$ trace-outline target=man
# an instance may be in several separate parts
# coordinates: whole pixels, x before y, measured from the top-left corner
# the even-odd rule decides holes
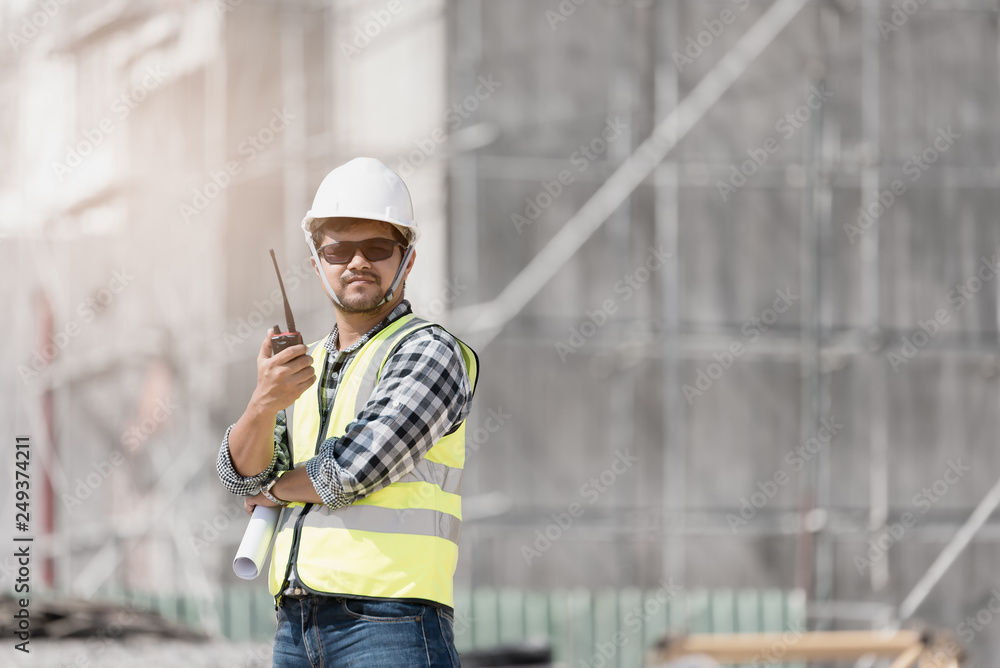
[[[217,459],[220,478],[229,491],[246,496],[245,507],[283,505],[271,556],[269,587],[279,611],[273,665],[282,668],[354,666],[459,666],[453,633],[453,581],[461,516],[460,486],[464,455],[464,426],[475,387],[478,359],[472,350],[438,326],[414,317],[402,291],[415,259],[414,245],[418,236],[408,192],[400,177],[374,158],[357,158],[332,171],[324,180],[302,224],[315,269],[335,307],[336,324],[324,340],[271,353],[269,332],[257,358],[257,384],[245,412],[226,433]]]

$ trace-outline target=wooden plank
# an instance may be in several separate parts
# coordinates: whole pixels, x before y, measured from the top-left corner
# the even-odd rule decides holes
[[[924,649],[922,644],[917,644],[900,654],[896,660],[891,664],[890,668],[911,668]]]
[[[704,653],[719,661],[740,662],[760,660],[761,655],[766,661],[771,656],[791,660],[817,660],[858,658],[865,654],[872,654],[885,657],[895,657],[920,642],[920,635],[914,631],[901,631],[893,633],[862,631],[810,632],[798,635],[787,631],[783,633],[739,634],[695,634],[682,639],[672,653],[678,656],[688,653]]]

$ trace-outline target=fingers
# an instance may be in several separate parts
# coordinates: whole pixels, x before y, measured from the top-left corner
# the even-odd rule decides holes
[[[273,355],[269,355],[270,335],[262,344],[261,353],[258,359],[258,378],[255,396],[270,409],[278,410],[285,408],[293,402],[316,381],[313,357],[308,354],[308,347],[302,344],[292,346]]]
[[[285,349],[273,356],[274,363],[284,365],[289,364],[293,359],[299,368],[312,364],[312,357],[306,354],[309,348],[303,344],[298,344]]]
[[[249,497],[244,499],[244,509],[248,514],[252,515],[255,505],[251,503],[250,499]]]
[[[289,382],[299,385],[304,383],[308,385],[315,381],[316,377],[315,371],[311,365],[310,365],[292,374],[288,377]]]
[[[306,358],[298,363],[302,366],[311,363],[312,358],[308,355],[308,347],[303,344],[294,345],[281,351],[276,354],[272,354],[271,349],[271,338],[273,334],[270,329],[262,342],[258,357],[258,363],[264,360],[273,359],[273,364],[282,365],[300,357]]]

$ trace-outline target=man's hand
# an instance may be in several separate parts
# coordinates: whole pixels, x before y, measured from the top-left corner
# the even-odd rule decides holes
[[[257,494],[249,497],[245,497],[244,508],[247,513],[252,515],[255,507],[259,505],[265,507],[280,507],[268,499],[261,493]]]
[[[289,347],[272,356],[270,340],[272,333],[268,331],[257,358],[257,384],[250,402],[257,404],[265,412],[273,414],[288,407],[316,381],[316,375],[313,366],[313,358],[307,354],[308,348],[302,344]]]

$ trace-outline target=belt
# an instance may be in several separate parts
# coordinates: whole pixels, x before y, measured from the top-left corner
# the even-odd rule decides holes
[[[330,594],[318,594],[310,592],[304,588],[288,586],[281,594],[283,598],[291,598],[299,600],[304,598],[313,597],[335,601],[341,600],[346,597]]]
[[[303,588],[290,586],[281,593],[282,598],[289,598],[300,600],[310,597],[315,597],[326,601],[361,600],[391,601],[400,599],[366,597],[356,597],[343,595],[325,594],[315,594]],[[431,601],[418,600],[417,602],[434,607],[442,609],[454,615],[454,609],[437,602]]]

